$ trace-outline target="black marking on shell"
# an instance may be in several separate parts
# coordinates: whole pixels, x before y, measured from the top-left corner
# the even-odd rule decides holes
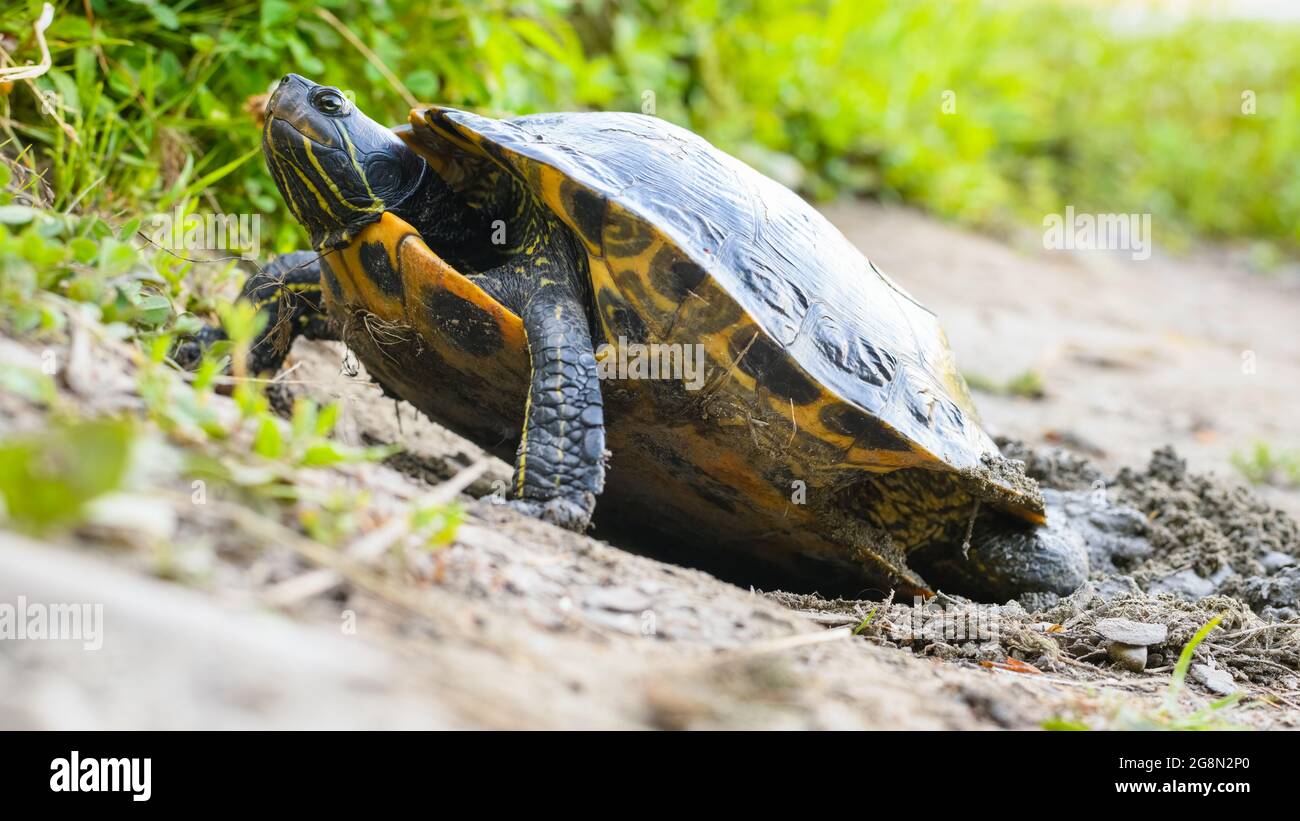
[[[713,481],[706,482],[696,481],[691,484],[692,491],[708,501],[715,506],[733,514],[737,509],[736,494],[732,489]]]
[[[541,191],[542,187],[542,166],[537,163],[527,161],[513,165],[520,172],[525,183],[528,186],[535,192]]]
[[[684,458],[669,444],[656,437],[642,433],[637,433],[632,436],[632,440],[635,444],[636,449],[643,452],[655,454],[658,462],[670,465],[675,469],[684,472],[692,470],[693,465]]]
[[[648,224],[640,219],[616,208],[608,210],[604,223],[604,246],[607,259],[624,259],[637,256],[645,250],[655,238],[655,233]]]
[[[601,248],[606,206],[605,198],[584,187],[566,180],[561,187],[561,200],[575,227],[589,245],[597,248]]]
[[[690,291],[680,305],[676,322],[682,332],[698,338],[723,331],[740,323],[745,316],[744,311],[731,294],[724,291],[713,277],[708,277]]]
[[[597,295],[597,301],[611,342],[617,342],[620,335],[630,343],[642,343],[646,341],[647,335],[646,326],[640,317],[618,293],[609,287],[602,287]]]
[[[477,356],[486,356],[500,349],[503,344],[500,329],[494,317],[487,310],[447,290],[432,290],[425,293],[424,301],[434,327],[439,328],[455,346]]]
[[[863,413],[860,409],[843,403],[836,403],[825,406],[819,413],[819,418],[828,430],[855,439],[855,445],[872,450],[903,451],[911,450],[910,444],[898,434],[878,419]]]
[[[611,275],[619,292],[632,306],[636,306],[636,313],[640,319],[652,333],[659,335],[671,324],[674,315],[672,311],[667,312],[659,310],[650,291],[650,287],[639,271],[631,267],[620,269],[616,268],[618,261],[611,257],[606,257],[607,261],[611,263]]]
[[[698,264],[688,259],[682,259],[669,248],[656,255],[649,274],[652,285],[660,293],[679,303],[687,299],[690,293],[699,289],[708,276],[707,272]]]
[[[387,249],[383,243],[371,241],[363,243],[359,252],[362,269],[384,295],[401,299],[404,295],[404,284],[399,271],[392,265]]]
[[[818,352],[838,369],[857,379],[878,387],[884,386],[893,380],[898,368],[898,358],[886,349],[873,345],[865,339],[842,328],[837,321],[825,320],[817,324],[814,333],[814,340]]]
[[[488,156],[503,168],[514,169],[514,164],[510,162],[510,157],[502,146],[494,141],[485,139],[480,135],[472,131],[464,132],[472,135],[472,141]]]
[[[330,292],[335,300],[342,300],[342,287],[340,282],[330,265],[322,265],[323,277]]]
[[[800,405],[808,404],[821,396],[823,390],[797,367],[786,352],[753,326],[745,326],[732,335],[729,343],[730,353],[738,368],[755,379],[758,384],[772,393]]]

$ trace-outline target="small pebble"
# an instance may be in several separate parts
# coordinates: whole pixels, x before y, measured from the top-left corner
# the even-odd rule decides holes
[[[1236,691],[1237,687],[1231,674],[1227,670],[1213,668],[1203,663],[1193,664],[1190,671],[1193,678],[1203,684],[1207,689],[1216,694],[1226,696]]]
[[[1140,672],[1145,669],[1147,660],[1147,650],[1145,646],[1137,645],[1128,645],[1116,642],[1111,644],[1106,648],[1110,659],[1118,666],[1134,672]]]

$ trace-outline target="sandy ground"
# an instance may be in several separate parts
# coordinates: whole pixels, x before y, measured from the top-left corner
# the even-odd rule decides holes
[[[201,508],[179,501],[173,549],[198,555],[179,583],[160,580],[150,549],[78,533],[43,544],[0,532],[0,599],[104,602],[105,648],[90,654],[71,642],[0,642],[0,728],[279,727],[793,728],[1031,728],[1051,719],[1084,717],[1104,726],[1160,701],[1169,668],[1121,678],[1102,667],[1077,663],[1040,672],[914,653],[882,639],[880,622],[855,637],[852,624],[871,604],[835,616],[552,528],[480,500],[465,499],[467,518],[450,548],[403,558],[356,543],[368,561],[346,560],[285,528],[250,524],[247,512],[218,498]],[[942,317],[963,369],[1000,381],[1032,368],[1042,374],[1047,396],[1038,400],[982,394],[977,397],[990,430],[1040,443],[1067,433],[1103,452],[1102,465],[1143,464],[1154,446],[1171,441],[1200,468],[1226,470],[1227,455],[1257,439],[1292,445],[1300,343],[1293,332],[1300,292],[1284,283],[1159,257],[1145,263],[1052,256],[957,231],[909,211],[852,204],[828,212],[855,242]],[[509,474],[507,466],[386,399],[369,383],[340,376],[337,346],[299,341],[288,391],[342,401],[340,436],[354,442],[404,442],[412,452],[388,465],[357,465],[335,471],[336,489],[366,494],[372,534],[399,520],[400,510],[458,474],[478,497]],[[1298,705],[1274,701],[1241,712],[1236,721],[1263,727],[1293,726],[1300,718]],[[1212,695],[1193,686],[1182,696],[1188,709],[1208,703]],[[1257,373],[1242,373],[1242,351],[1255,351]],[[1297,497],[1278,492],[1278,501],[1297,509]]]

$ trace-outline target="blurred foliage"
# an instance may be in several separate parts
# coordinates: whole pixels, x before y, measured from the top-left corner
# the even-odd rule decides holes
[[[1292,251],[1300,247],[1300,178],[1290,166],[1300,147],[1300,35],[1296,26],[1269,22],[1191,20],[1119,26],[1110,6],[1072,3],[820,0],[534,0],[530,2],[373,0],[269,0],[212,5],[185,0],[93,1],[62,5],[49,32],[55,70],[2,96],[6,150],[29,170],[43,172],[56,208],[79,204],[120,219],[177,206],[250,213],[284,214],[258,155],[258,126],[245,108],[289,70],[348,89],[373,118],[399,122],[411,97],[502,113],[583,107],[648,111],[690,127],[769,173],[818,197],[843,192],[906,200],[965,223],[993,226],[1038,220],[1068,204],[1090,212],[1151,212],[1162,243],[1193,236],[1261,238]],[[19,62],[36,56],[29,29],[41,2],[22,0],[0,15],[7,46]],[[276,249],[302,245],[302,236],[289,219],[270,219]],[[59,96],[45,111],[31,88]],[[1252,92],[1256,113],[1243,114],[1243,92]]]
[[[264,319],[247,303],[222,303],[217,307],[228,339],[209,348],[194,374],[181,372],[168,359],[178,335],[198,329],[198,318],[175,307],[195,300],[190,288],[196,266],[165,251],[133,243],[137,219],[116,227],[95,214],[69,214],[12,202],[16,192],[0,190],[0,331],[36,344],[40,364],[7,360],[0,372],[0,393],[11,394],[37,410],[44,428],[17,432],[6,417],[0,427],[0,522],[34,533],[82,525],[100,498],[120,490],[141,493],[174,490],[178,482],[161,467],[168,463],[150,443],[159,432],[185,455],[174,459],[183,475],[212,481],[233,497],[294,502],[300,516],[315,523],[317,539],[327,530],[342,540],[356,529],[341,524],[359,503],[356,493],[348,493],[349,507],[301,482],[302,471],[385,459],[395,451],[388,446],[355,447],[332,437],[339,408],[298,399],[287,422],[274,413],[263,380],[224,376],[232,359],[242,362]],[[138,411],[129,419],[107,415],[84,395],[72,402],[55,384],[56,376],[73,385],[70,336],[74,326],[88,336],[88,348],[130,341],[118,350],[132,352]],[[157,475],[143,476],[156,484],[144,488],[127,482],[132,455],[141,453]],[[215,399],[220,388],[231,394],[234,406],[222,415]],[[79,368],[112,370],[115,364],[87,358]],[[455,534],[454,521],[437,532]],[[231,265],[214,266],[229,274]]]
[[[1300,488],[1300,451],[1280,449],[1265,442],[1257,442],[1247,451],[1234,452],[1231,457],[1232,464],[1250,483],[1260,485],[1270,485],[1283,488]]]
[[[117,420],[97,421],[55,426],[38,434],[11,438],[0,443],[0,505],[7,520],[26,530],[38,532],[63,523],[79,519],[86,503],[117,488],[126,474],[132,433],[129,423]]]
[[[963,376],[968,386],[973,390],[997,395],[1014,396],[1030,399],[1043,399],[1047,395],[1042,376],[1037,370],[1026,370],[1003,382],[997,381],[978,373],[970,372],[963,372]]]

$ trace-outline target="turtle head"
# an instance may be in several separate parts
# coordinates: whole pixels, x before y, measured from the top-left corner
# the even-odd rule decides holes
[[[319,85],[293,73],[282,78],[267,106],[262,146],[269,170],[290,210],[309,232],[314,246],[321,252],[347,246],[365,225],[378,221],[384,212],[396,209],[420,187],[428,165],[393,132],[366,116],[336,88]]]

